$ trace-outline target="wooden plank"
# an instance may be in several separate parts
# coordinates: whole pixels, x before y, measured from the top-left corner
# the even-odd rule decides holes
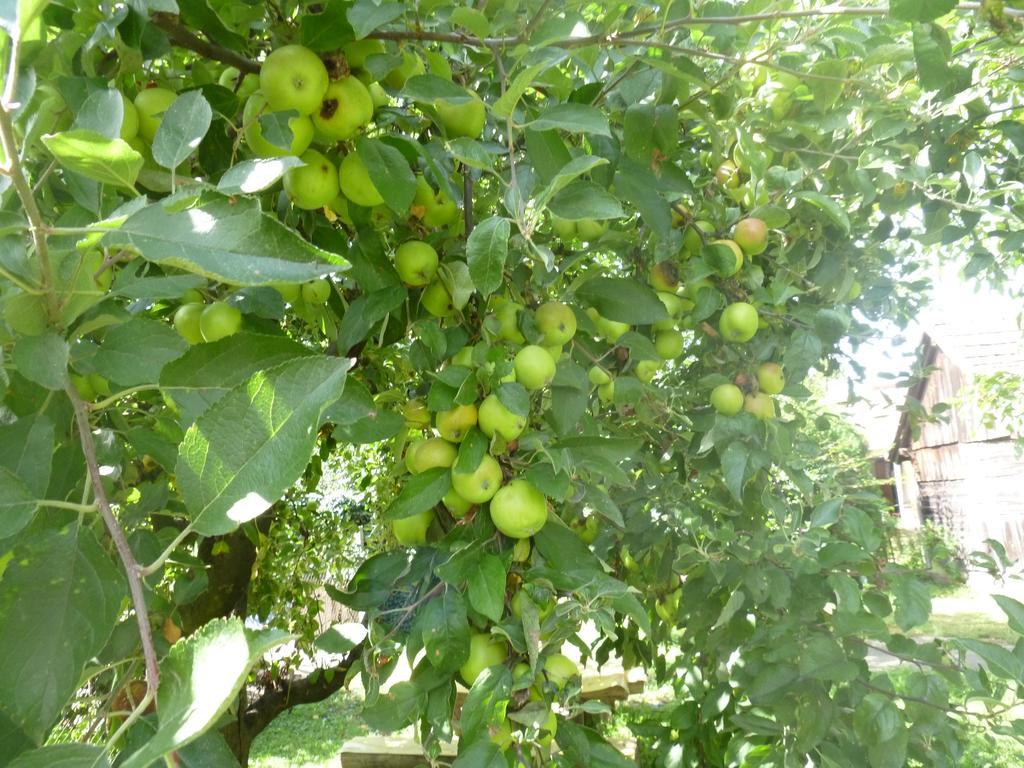
[[[412,768],[424,764],[425,758],[422,747],[413,737],[397,734],[393,735],[367,736],[352,739],[343,744],[340,757],[342,768]],[[457,744],[442,743],[442,764],[449,764],[457,752]]]

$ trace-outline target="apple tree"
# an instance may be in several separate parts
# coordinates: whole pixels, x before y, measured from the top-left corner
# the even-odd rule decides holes
[[[998,281],[1021,264],[1022,232],[1021,12],[997,2],[893,1],[889,7],[751,3],[450,2],[154,0],[93,4],[25,0],[3,4],[0,222],[0,765],[244,765],[252,740],[278,713],[361,680],[367,724],[383,732],[414,725],[430,762],[457,735],[460,766],[633,764],[576,716],[596,710],[580,698],[579,667],[561,652],[574,644],[586,660],[646,667],[675,687],[674,703],[637,726],[639,761],[658,766],[955,766],[970,728],[1024,736],[1024,722],[1009,715],[1024,676],[1022,651],[973,640],[917,641],[906,634],[930,615],[928,585],[889,556],[886,507],[858,472],[828,465],[827,419],[799,406],[809,371],[831,372],[878,318],[904,322],[920,303],[925,259],[955,250],[973,274]],[[361,502],[340,510],[309,495],[337,457],[362,490]],[[363,618],[314,638],[312,580]],[[329,665],[304,675],[268,652],[289,641],[336,654]],[[1014,631],[1024,631],[1024,604],[1000,597]],[[899,676],[868,663],[874,653],[907,665]],[[389,680],[403,654],[413,669],[408,679]]]

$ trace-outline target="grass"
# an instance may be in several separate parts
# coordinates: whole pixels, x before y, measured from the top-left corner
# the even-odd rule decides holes
[[[361,698],[344,690],[319,703],[298,706],[278,717],[254,740],[249,763],[252,768],[336,768],[342,744],[349,739],[365,734],[368,729],[359,717]]]

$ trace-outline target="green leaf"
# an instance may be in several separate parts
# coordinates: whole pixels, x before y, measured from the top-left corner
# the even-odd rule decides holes
[[[48,332],[40,335],[20,337],[15,345],[11,358],[21,375],[39,385],[51,390],[62,390],[67,382],[67,372],[69,349],[67,342],[54,332]]]
[[[506,666],[496,666],[484,670],[473,683],[463,706],[461,720],[462,738],[468,743],[472,743],[479,736],[485,736],[489,725],[496,725],[504,720],[506,707],[511,694],[512,678],[511,672]]]
[[[118,91],[111,89],[102,89],[90,93],[76,113],[72,128],[90,131],[101,135],[110,140],[119,138],[124,114],[124,104],[122,95]]]
[[[242,384],[258,371],[270,369],[289,361],[317,354],[313,351],[285,336],[261,334],[244,331],[214,342],[193,346],[181,357],[165,366],[160,375],[159,381],[162,391],[170,396],[181,411],[181,424],[189,425],[230,390]]]
[[[145,276],[144,261],[137,272],[133,273],[129,267],[117,272],[112,290],[116,294],[129,299],[161,300],[170,299],[179,299],[188,289],[198,289],[206,285],[206,279],[198,275],[183,274],[160,276]]]
[[[747,478],[749,451],[747,445],[739,440],[735,440],[726,447],[721,456],[721,464],[723,476],[726,486],[737,500],[742,500],[743,486]]]
[[[146,768],[155,761],[195,740],[220,717],[235,700],[248,674],[250,667],[268,651],[292,637],[278,630],[254,631],[246,630],[240,618],[213,619],[194,633],[174,644],[161,664],[159,723],[157,731],[147,744],[122,763],[120,768]]]
[[[427,658],[433,667],[443,672],[452,673],[458,670],[469,657],[470,641],[470,630],[465,603],[461,594],[454,589],[445,588],[441,594],[428,602],[424,607],[416,622],[422,633],[422,639]]]
[[[461,750],[459,755],[452,764],[452,768],[507,768],[508,761],[501,751],[499,746],[486,736],[482,736],[466,748]]]
[[[976,655],[986,662],[990,671],[1009,681],[1020,681],[1024,676],[1024,662],[1008,649],[994,643],[967,638],[956,638],[955,642]]]
[[[899,731],[903,726],[902,717],[899,710],[891,699],[880,693],[868,693],[861,701],[854,713],[854,729],[861,742],[865,744],[873,744],[886,741],[896,736]]]
[[[446,78],[431,74],[421,74],[409,78],[402,90],[404,95],[414,101],[425,103],[431,103],[441,100],[454,104],[463,104],[472,101],[472,95],[463,87]]]
[[[506,382],[499,385],[496,391],[497,397],[506,408],[516,415],[525,418],[529,416],[529,394],[524,387],[516,382]]]
[[[39,744],[73,693],[78,689],[85,663],[103,649],[121,613],[125,592],[121,573],[90,529],[73,525],[60,530],[41,530],[16,548],[0,582],[0,709]]]
[[[381,518],[385,520],[396,520],[419,514],[432,508],[438,504],[451,487],[451,473],[448,468],[436,467],[406,479],[399,494]]]
[[[806,375],[810,367],[818,363],[821,359],[823,352],[821,340],[811,331],[804,329],[799,329],[793,333],[785,350],[783,358],[783,363],[788,381],[794,383],[801,381]]]
[[[464,137],[458,137],[448,141],[447,147],[453,159],[473,168],[486,171],[492,168],[495,157],[478,141]]]
[[[585,282],[576,289],[577,297],[593,306],[604,318],[633,325],[649,324],[667,318],[667,313],[664,305],[650,287],[634,279],[607,277],[596,277]]]
[[[504,266],[507,259],[511,225],[507,218],[492,216],[476,225],[469,236],[466,244],[467,258],[470,275],[475,286],[484,298],[502,286]]]
[[[506,579],[506,573],[501,561],[497,556],[490,554],[485,554],[480,561],[478,572],[469,580],[467,594],[469,602],[473,609],[496,622],[500,621],[504,610],[504,602]]]
[[[889,4],[889,14],[898,20],[916,22],[927,22],[949,13],[956,7],[957,0],[891,0]]]
[[[599,108],[589,105],[568,102],[555,104],[544,109],[537,118],[526,124],[529,128],[539,131],[550,129],[557,129],[574,132],[607,136],[611,135],[607,118]]]
[[[361,137],[356,142],[357,151],[367,170],[373,184],[385,201],[385,205],[399,216],[405,216],[414,198],[416,189],[416,180],[413,172],[405,158],[399,150],[376,139]]]
[[[21,530],[30,522],[36,511],[38,496],[31,491],[22,479],[5,466],[0,466],[0,540],[10,537]]]
[[[511,116],[519,100],[530,86],[536,76],[547,68],[548,64],[541,63],[530,66],[519,72],[508,86],[502,96],[492,104],[491,109],[494,115],[503,118],[507,118]]]
[[[608,164],[607,159],[591,155],[583,155],[567,161],[552,177],[549,183],[537,196],[535,200],[535,206],[539,209],[546,207],[551,199],[560,191],[581,175],[591,172],[594,168]]]
[[[338,336],[338,349],[346,352],[365,339],[374,325],[402,305],[408,294],[406,289],[400,285],[391,285],[363,295],[352,302],[342,319]]]
[[[453,467],[453,472],[464,474],[472,474],[476,469],[487,452],[489,441],[482,431],[475,427],[470,429],[463,441],[459,445],[457,459]]]
[[[352,4],[346,0],[331,0],[322,4],[323,9],[321,13],[305,12],[301,14],[299,24],[300,37],[303,45],[317,52],[335,52],[344,44],[354,39],[354,32],[350,25],[347,14]]]
[[[76,129],[69,131],[43,136],[41,141],[62,166],[98,182],[126,188],[133,191],[136,180],[144,162],[143,157],[126,142],[119,138],[110,139],[94,130]]]
[[[847,658],[842,648],[834,638],[822,635],[814,635],[801,649],[799,660],[799,668],[801,676],[813,679],[840,682],[848,681],[856,676],[856,667]]]
[[[109,380],[125,386],[132,386],[156,382],[166,364],[182,356],[189,348],[188,343],[170,326],[157,320],[143,317],[137,317],[108,330],[93,359],[94,370]]]
[[[288,156],[277,158],[266,158],[246,160],[234,165],[224,173],[217,185],[218,189],[226,194],[235,194],[239,193],[250,194],[260,192],[274,185],[290,169],[304,164],[298,157]]]
[[[176,470],[178,487],[197,533],[209,536],[227,533],[264,512],[299,478],[307,465],[317,440],[317,430],[324,410],[342,395],[349,363],[346,359],[314,357],[291,361],[269,371],[261,372],[227,394],[189,428],[180,447]]]
[[[949,84],[954,79],[954,73],[949,63],[951,54],[948,36],[940,26],[926,23],[913,25],[913,43],[914,55],[918,70],[918,74],[921,85],[925,90],[938,90]]]
[[[845,210],[832,198],[818,192],[810,190],[804,190],[793,193],[793,197],[805,201],[824,213],[826,217],[842,230],[843,234],[849,234],[851,226],[849,218]]]
[[[147,261],[203,275],[210,279],[241,286],[266,285],[274,282],[301,283],[347,267],[348,263],[340,257],[315,247],[301,238],[297,232],[262,212],[257,201],[249,198],[233,199],[216,192],[210,191],[184,205],[182,198],[169,198],[145,207],[128,217],[118,230],[104,236],[103,243],[108,247],[129,246],[136,248]]]
[[[486,15],[478,9],[460,6],[457,6],[452,9],[449,17],[452,24],[463,27],[479,38],[483,38],[488,36],[490,32],[490,23]]]
[[[374,0],[357,0],[348,11],[347,16],[353,30],[356,39],[361,39],[385,24],[402,16],[405,9],[405,4],[394,2],[383,2],[379,3]]]
[[[640,213],[645,223],[661,238],[667,238],[672,228],[671,217],[668,206],[658,191],[660,186],[657,177],[647,168],[627,158],[621,161],[615,175],[615,187],[616,193],[633,205]]]
[[[200,91],[194,90],[182,94],[172,103],[163,116],[152,143],[152,153],[154,161],[171,171],[197,150],[200,143],[209,130],[213,116],[212,108]]]
[[[48,745],[38,749],[20,755],[8,764],[8,768],[109,768],[110,764],[105,749],[100,746],[89,744],[69,744]]]
[[[524,131],[527,156],[539,178],[545,183],[549,183],[560,169],[564,168],[573,160],[563,140],[556,131],[550,130],[541,132],[528,129]]]
[[[54,424],[43,414],[26,415],[11,424],[0,425],[0,467],[8,470],[21,480],[29,492],[40,498],[44,497],[48,489],[55,442]],[[0,499],[5,499],[5,494],[0,493]]]
[[[907,631],[926,622],[931,612],[931,596],[927,586],[912,576],[901,576],[894,579],[892,583],[892,592],[896,604],[894,617],[897,624],[903,631]]]
[[[1024,634],[1024,604],[1011,597],[1004,595],[992,595],[995,601],[1008,617],[1008,622],[1011,629],[1019,634]],[[2,457],[0,457],[0,463],[2,463]]]
[[[549,206],[550,210],[561,218],[569,220],[591,219],[600,220],[623,218],[625,214],[620,202],[604,188],[591,181],[577,180],[566,187],[556,195]]]

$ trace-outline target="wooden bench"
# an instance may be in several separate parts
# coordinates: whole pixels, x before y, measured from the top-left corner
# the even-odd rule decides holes
[[[387,736],[367,736],[349,740],[342,746],[341,759],[341,768],[415,768],[426,763],[421,744],[410,733],[405,732]],[[585,701],[596,700],[612,705],[644,690],[646,677],[642,669],[613,669],[601,672],[586,669],[582,682],[581,698]],[[457,752],[457,743],[442,744],[442,764],[449,764]],[[459,715],[469,691],[459,686],[456,699],[455,718]]]
[[[342,747],[340,762],[341,768],[413,768],[427,764],[421,744],[411,735],[399,733],[392,735],[366,736],[349,740]],[[457,744],[444,743],[442,747],[442,764],[450,765],[457,753]]]

